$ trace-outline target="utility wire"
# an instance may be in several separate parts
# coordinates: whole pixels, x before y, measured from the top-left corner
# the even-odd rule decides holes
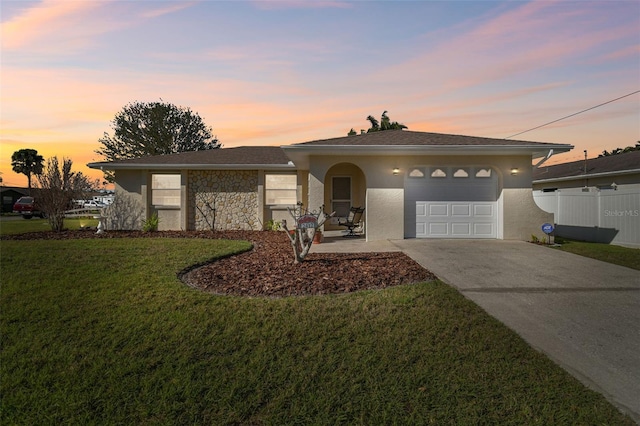
[[[638,90],[628,94],[586,109],[566,116],[555,120],[532,128],[512,135],[503,139],[508,139],[540,128],[560,121],[583,113],[597,108],[608,104],[627,97],[631,96],[635,94],[640,93],[640,90]]]

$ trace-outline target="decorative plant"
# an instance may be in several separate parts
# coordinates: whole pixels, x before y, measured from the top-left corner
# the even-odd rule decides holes
[[[154,212],[153,215],[146,220],[145,221],[143,225],[143,231],[146,232],[154,232],[158,230],[159,220],[157,213],[158,212]]]
[[[531,242],[533,243],[537,243],[535,244],[539,243],[539,240],[537,236],[533,234],[531,236]]]
[[[265,229],[271,231],[277,231],[281,229],[281,223],[272,219],[266,222]]]
[[[301,263],[310,251],[316,231],[331,217],[335,215],[335,211],[328,215],[324,211],[324,205],[319,207],[318,211],[310,211],[304,208],[302,203],[298,202],[296,208],[287,208],[288,212],[295,221],[296,227],[293,231],[288,228],[286,220],[282,220],[282,227],[287,233],[291,242],[294,254],[294,263]]]

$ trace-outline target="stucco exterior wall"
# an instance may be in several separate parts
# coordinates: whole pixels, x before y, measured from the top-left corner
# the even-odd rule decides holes
[[[108,230],[138,230],[142,228],[143,221],[146,219],[148,213],[146,200],[147,198],[147,170],[118,170],[115,175],[115,194],[113,204],[107,208],[104,212],[107,216],[106,226]]]
[[[502,195],[504,204],[503,223],[503,238],[506,239],[528,241],[533,234],[541,240],[546,236],[542,231],[541,228],[544,223],[554,223],[554,217],[553,213],[548,213],[544,211],[534,202],[532,189],[522,188],[505,188]]]
[[[365,211],[366,219],[366,237],[367,241],[371,241],[391,239],[404,239],[404,188],[369,188],[367,192],[367,210]]]
[[[115,189],[116,194],[123,194],[131,197],[144,206],[147,194],[147,172],[144,170],[119,170],[116,172]]]
[[[553,223],[553,216],[539,208],[533,200],[531,185],[532,174],[531,159],[529,155],[465,155],[385,156],[370,156],[364,155],[351,157],[319,155],[310,158],[309,195],[309,205],[328,204],[330,200],[327,195],[331,189],[324,186],[330,185],[330,176],[334,174],[332,167],[346,162],[352,164],[351,169],[357,168],[362,171],[366,185],[366,208],[365,215],[367,240],[390,239],[404,239],[404,189],[405,175],[411,167],[447,165],[464,166],[490,166],[498,175],[498,238],[526,240],[530,239],[532,234],[541,234],[540,226],[546,222]],[[393,168],[400,168],[398,175],[393,174]],[[516,173],[512,175],[512,169],[517,169]]]
[[[259,217],[258,194],[258,171],[254,170],[241,171],[207,170],[194,170],[188,172],[188,228],[198,230],[256,230],[261,229],[261,221]]]

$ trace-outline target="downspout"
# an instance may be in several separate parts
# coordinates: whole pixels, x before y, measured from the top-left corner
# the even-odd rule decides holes
[[[549,159],[554,153],[553,149],[550,149],[546,156],[533,166],[534,169],[537,168]]]

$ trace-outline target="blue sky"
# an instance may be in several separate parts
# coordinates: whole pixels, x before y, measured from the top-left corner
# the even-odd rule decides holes
[[[345,135],[350,128],[367,129],[366,116],[389,111],[389,116],[415,130],[502,138],[639,90],[640,86],[640,1],[333,1],[319,2],[297,1],[5,1],[1,2],[0,113],[1,136],[0,167],[5,184],[26,185],[26,178],[10,171],[10,154],[20,148],[34,148],[45,156],[71,157],[77,169],[94,176],[84,164],[102,159],[94,152],[115,114],[129,102],[162,100],[186,107],[200,114],[225,147],[245,145],[280,145]],[[640,141],[640,93],[579,115],[522,135],[516,139],[573,144],[577,148],[554,161],[582,159],[585,148],[591,158],[606,149],[628,146]]]

